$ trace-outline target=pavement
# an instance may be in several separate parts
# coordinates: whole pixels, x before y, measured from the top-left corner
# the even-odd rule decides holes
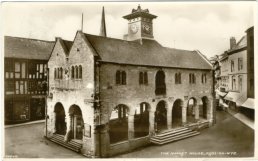
[[[241,113],[236,113],[238,114],[234,114],[234,117],[239,120],[246,125],[253,129],[254,129],[254,120],[253,120],[249,118],[243,114]]]
[[[217,111],[217,124],[209,128],[202,130],[200,135],[190,138],[161,146],[157,146],[153,145],[138,149],[129,153],[116,156],[114,158],[177,158],[216,157],[252,157],[254,154],[254,130],[250,128],[226,112],[222,111]],[[10,128],[5,128],[5,151],[4,153],[6,158],[84,158],[84,156],[56,144],[48,140],[43,137],[44,131],[44,123],[37,123],[33,124],[27,124],[23,126],[18,126]]]

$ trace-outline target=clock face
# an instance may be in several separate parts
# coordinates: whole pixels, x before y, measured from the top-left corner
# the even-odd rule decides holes
[[[134,34],[138,32],[138,26],[136,24],[132,24],[134,25],[131,25],[130,30],[131,28],[132,33],[134,33]]]
[[[151,29],[150,25],[146,24],[144,24],[143,27],[143,31],[147,33],[151,33]]]

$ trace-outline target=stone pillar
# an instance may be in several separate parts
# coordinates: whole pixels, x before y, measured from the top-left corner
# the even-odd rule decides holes
[[[167,109],[167,129],[172,129],[172,107],[169,106]]]
[[[70,114],[67,114],[66,117],[66,122],[67,128],[66,133],[64,139],[65,142],[68,142],[70,139],[72,134],[70,133],[72,132],[71,125],[71,118]]]
[[[199,121],[199,105],[195,105],[194,107],[195,111],[195,120],[198,121]]]
[[[77,134],[77,115],[74,115],[73,120],[74,120],[73,123],[73,130],[74,134],[73,135],[75,140],[77,136],[76,132]]]
[[[180,107],[182,108],[182,124],[185,125],[187,121],[187,107],[185,106]]]
[[[154,127],[155,121],[155,111],[150,110],[149,113],[149,131],[150,135],[154,135],[155,133],[155,125]]]
[[[56,112],[53,112],[53,116],[51,117],[53,117],[52,124],[53,129],[53,133],[56,133]]]
[[[129,140],[134,138],[134,115],[133,114],[129,114],[128,119],[128,138]]]
[[[215,100],[211,99],[208,101],[207,114],[207,119],[211,121],[210,122],[212,125],[214,121],[213,113],[214,105],[214,101]]]

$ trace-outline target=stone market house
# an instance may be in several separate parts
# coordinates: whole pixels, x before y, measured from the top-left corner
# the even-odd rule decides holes
[[[4,41],[4,82],[5,86],[4,95],[4,100],[5,122],[6,124],[23,122],[44,119],[45,117],[45,100],[47,93],[47,63],[52,50],[54,45],[54,42],[31,39],[15,37],[5,36]]]
[[[128,23],[128,34],[124,36],[125,40],[106,37],[106,33],[103,12],[100,36],[92,35],[78,31],[72,42],[57,38],[53,51],[48,62],[49,72],[49,93],[47,104],[46,137],[55,142],[90,157],[109,157],[121,153],[127,152],[150,143],[161,144],[173,141],[173,132],[181,131],[182,135],[178,135],[177,140],[199,134],[195,129],[212,125],[214,121],[214,112],[213,103],[214,97],[212,64],[198,51],[190,51],[164,47],[155,40],[153,34],[153,19],[157,18],[146,10],[142,10],[139,5],[138,9],[133,9],[131,14],[124,16]],[[164,133],[168,134],[165,139],[159,135]]]

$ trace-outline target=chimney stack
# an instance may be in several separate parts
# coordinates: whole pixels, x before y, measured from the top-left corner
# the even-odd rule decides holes
[[[235,48],[236,46],[236,41],[235,37],[231,37],[230,40],[230,50]]]

